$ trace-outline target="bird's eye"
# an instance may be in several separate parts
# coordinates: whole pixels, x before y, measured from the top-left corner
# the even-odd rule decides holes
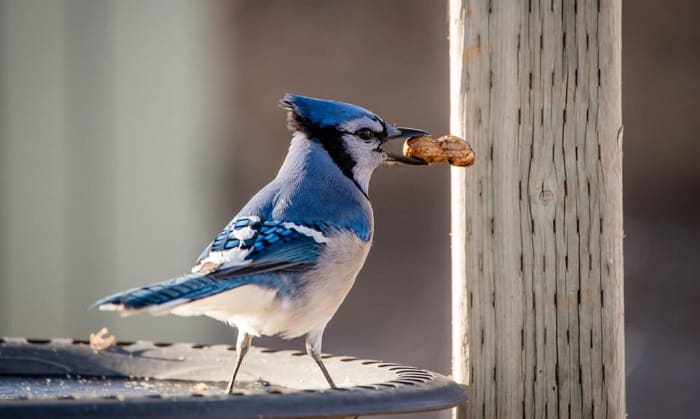
[[[364,140],[368,140],[374,137],[376,135],[375,134],[371,129],[367,128],[363,128],[356,131],[355,135],[360,138]]]

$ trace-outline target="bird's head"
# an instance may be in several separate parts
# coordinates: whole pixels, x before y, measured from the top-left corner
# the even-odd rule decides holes
[[[290,94],[286,94],[280,103],[282,108],[288,110],[288,126],[290,130],[302,133],[311,141],[318,141],[325,149],[344,174],[360,185],[364,192],[367,192],[367,184],[373,170],[381,164],[399,164],[422,165],[427,164],[421,160],[409,158],[383,150],[382,146],[389,141],[428,134],[424,131],[408,128],[395,127],[367,109],[351,104]]]

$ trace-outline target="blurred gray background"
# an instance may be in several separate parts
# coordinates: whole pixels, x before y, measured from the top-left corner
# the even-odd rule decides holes
[[[85,0],[39,1],[0,0],[0,335],[85,337],[105,325],[122,340],[145,339],[162,341],[233,342],[233,330],[210,319],[137,317],[122,319],[113,314],[86,310],[92,301],[109,293],[187,273],[194,259],[245,202],[275,174],[285,154],[290,136],[277,101],[285,92],[356,102],[395,122],[440,134],[447,133],[449,108],[446,3],[442,1],[400,0],[365,1],[95,1]],[[676,0],[664,3],[642,0],[623,4],[623,111],[625,127],[625,242],[628,411],[635,418],[692,417],[700,377],[699,281],[700,231],[700,140],[700,30],[696,22],[700,6],[691,0]],[[329,326],[324,341],[324,351],[400,362],[450,373],[449,174],[447,168],[380,168],[369,190],[377,217],[374,248],[353,290]],[[301,348],[302,341],[256,340],[257,345]]]

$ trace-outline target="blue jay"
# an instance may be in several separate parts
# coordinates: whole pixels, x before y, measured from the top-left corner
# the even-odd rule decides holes
[[[346,103],[288,94],[279,103],[288,113],[288,127],[293,133],[288,153],[276,177],[253,197],[196,260],[192,274],[115,294],[93,304],[103,310],[116,310],[126,315],[142,312],[188,316],[205,315],[224,322],[238,330],[236,363],[226,392],[231,393],[241,364],[254,336],[275,335],[288,339],[306,335],[306,352],[315,360],[331,388],[336,387],[321,358],[321,348],[324,329],[349,292],[369,252],[373,233],[373,211],[368,196],[369,181],[374,169],[383,164],[426,164],[422,161],[383,151],[381,147],[386,141],[428,134],[419,130],[395,127],[368,110]]]

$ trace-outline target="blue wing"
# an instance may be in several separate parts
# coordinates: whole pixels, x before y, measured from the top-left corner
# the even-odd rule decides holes
[[[193,272],[211,274],[218,278],[224,278],[268,272],[272,270],[293,269],[297,270],[312,267],[325,246],[326,236],[331,229],[324,224],[300,224],[276,220],[262,220],[257,216],[235,218],[215,239],[202,254],[196,263]]]
[[[262,220],[258,216],[235,218],[215,239],[202,254],[193,269],[193,274],[157,283],[116,294],[98,301],[94,305],[103,309],[134,310],[147,308],[154,309],[169,303],[177,305],[207,297],[244,285],[252,283],[266,287],[279,287],[279,276],[270,274],[276,272],[304,271],[314,266],[325,246],[326,236],[332,229],[324,224],[301,224],[272,220]]]

